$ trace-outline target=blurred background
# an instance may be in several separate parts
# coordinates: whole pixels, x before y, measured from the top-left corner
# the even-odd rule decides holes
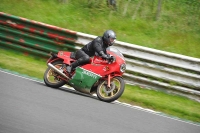
[[[68,29],[94,35],[101,36],[105,30],[110,29],[114,30],[117,34],[117,40],[147,47],[161,50],[180,54],[200,58],[200,0],[80,0],[16,0],[12,0],[12,2],[7,0],[1,0],[0,11],[14,15],[42,22]]]

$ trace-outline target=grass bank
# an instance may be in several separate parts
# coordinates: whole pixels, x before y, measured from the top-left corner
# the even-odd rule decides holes
[[[133,105],[137,105],[146,108],[152,109],[156,111],[158,111],[177,117],[187,120],[198,122],[200,123],[200,103],[197,102],[183,97],[172,95],[167,94],[160,92],[152,90],[148,90],[135,86],[126,85],[126,88],[124,93],[120,99],[119,100],[119,101],[128,103]],[[24,55],[20,53],[7,51],[2,49],[0,49],[0,68],[7,69],[23,74],[43,80],[43,74],[47,67],[46,65],[46,61],[41,59]]]
[[[117,32],[117,39],[121,41],[161,50],[185,55],[200,58],[200,25],[199,21],[200,15],[200,0],[171,0],[163,1],[161,8],[160,14],[158,19],[156,19],[158,0],[130,0],[132,1],[124,0],[117,0],[117,10],[108,7],[105,0],[69,0],[65,3],[59,3],[58,0],[12,0],[12,2],[5,0],[1,0],[0,11],[14,15],[42,22],[77,31],[95,35],[102,35],[105,30],[112,29]]]

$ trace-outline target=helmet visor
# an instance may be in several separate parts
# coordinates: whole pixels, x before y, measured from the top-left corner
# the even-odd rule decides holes
[[[111,45],[112,44],[114,43],[116,39],[114,38],[110,38]]]

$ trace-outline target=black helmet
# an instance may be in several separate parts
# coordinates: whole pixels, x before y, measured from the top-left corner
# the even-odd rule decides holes
[[[108,30],[104,32],[103,37],[104,42],[109,46],[112,46],[114,44],[116,37],[116,36],[115,32],[111,30]]]

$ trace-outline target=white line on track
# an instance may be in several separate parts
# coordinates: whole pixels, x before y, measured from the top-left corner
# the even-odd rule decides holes
[[[178,118],[171,116],[167,116],[166,114],[152,110],[143,108],[139,106],[134,106],[130,104],[124,103],[117,101],[116,101],[112,102],[112,103],[123,106],[134,109],[146,112],[160,116],[171,119],[185,123],[197,126],[200,126],[200,123],[195,123],[190,121],[184,120],[182,120]],[[0,72],[4,73],[18,77],[33,81],[35,82],[44,83],[44,82],[34,79],[30,77],[26,77],[22,75],[18,74],[14,74],[14,72],[7,70],[1,69],[0,67]],[[71,87],[64,87],[63,85],[64,88],[69,89],[74,91],[76,90]],[[97,95],[92,95],[95,96]]]

